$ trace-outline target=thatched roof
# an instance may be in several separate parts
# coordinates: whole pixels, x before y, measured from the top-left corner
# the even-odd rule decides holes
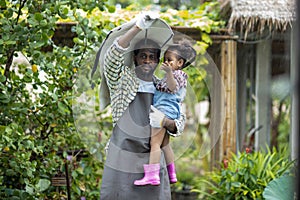
[[[296,20],[296,0],[230,0],[231,8],[231,15],[229,21],[229,29],[239,29],[239,32],[243,32],[246,36],[248,32],[256,31],[261,32],[266,28],[273,31],[285,31],[288,25],[291,25],[291,22]]]

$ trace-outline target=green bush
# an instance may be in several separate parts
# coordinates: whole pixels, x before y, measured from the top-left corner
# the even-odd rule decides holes
[[[88,12],[97,7],[103,11],[105,1],[96,4],[95,1],[57,1],[51,0],[47,1],[33,0],[9,1],[5,0],[0,2],[0,47],[0,166],[0,199],[59,199],[59,195],[65,196],[65,190],[59,194],[51,184],[51,178],[59,172],[64,170],[63,166],[69,151],[87,148],[81,139],[81,135],[77,132],[74,124],[72,104],[72,90],[78,71],[86,65],[85,59],[94,48],[99,46],[104,36],[102,32],[103,26],[92,26],[86,18],[80,14],[82,10]],[[69,18],[76,22],[72,30],[75,36],[73,45],[67,46],[55,43],[53,40],[58,20]],[[87,162],[84,172],[91,170],[91,174],[84,173],[80,178],[86,189],[99,192],[99,188],[95,187],[94,179],[101,177],[98,169],[103,167],[102,160],[94,159],[94,155],[89,153],[89,160],[79,162]],[[72,196],[76,199],[85,195],[85,191],[81,190],[77,182],[73,182],[72,189]],[[24,55],[24,62],[13,62],[17,55]],[[99,150],[103,150],[105,144],[99,145]],[[79,168],[74,169],[74,174]]]
[[[242,152],[237,155],[233,154],[231,159],[223,161],[221,169],[217,169],[205,175],[207,176],[199,179],[194,191],[198,192],[206,198],[204,199],[213,199],[217,200],[222,199],[263,199],[263,192],[269,182],[284,175],[293,175],[294,161],[290,161],[286,150],[277,151],[275,148],[271,150],[254,152],[252,154],[247,148],[247,152]]]

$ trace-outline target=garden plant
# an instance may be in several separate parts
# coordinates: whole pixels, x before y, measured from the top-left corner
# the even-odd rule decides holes
[[[237,154],[232,154],[231,159],[224,159],[219,169],[215,169],[211,172],[205,174],[204,178],[198,178],[198,180],[193,191],[198,192],[203,199],[229,199],[264,199],[268,196],[263,196],[270,194],[273,186],[269,186],[269,183],[279,178],[289,177],[286,181],[287,185],[293,185],[293,182],[288,182],[294,180],[295,176],[295,161],[290,161],[288,148],[283,148],[277,151],[274,147],[271,151],[270,149],[251,152],[250,148],[246,148],[246,150]],[[284,196],[288,197],[291,193],[293,198],[293,189],[291,186],[284,195]],[[267,188],[268,188],[266,192],[263,191]]]

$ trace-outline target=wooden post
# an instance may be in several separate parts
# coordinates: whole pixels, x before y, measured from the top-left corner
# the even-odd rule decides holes
[[[246,128],[246,124],[247,102],[247,83],[246,85],[247,80],[249,63],[249,59],[237,59],[237,95],[239,98],[237,101],[237,151],[242,150],[245,144],[244,144],[246,137],[247,132]],[[248,46],[244,45],[240,48],[247,48],[244,50],[242,50],[236,53],[239,58],[243,58],[247,57],[248,58],[251,52],[250,48]]]
[[[211,65],[204,67],[207,73],[207,77],[210,79],[207,81],[213,84],[208,84],[210,93],[210,123],[209,128],[210,144],[212,148],[211,155],[210,154],[211,160],[211,164],[210,168],[212,171],[215,167],[219,167],[220,161],[222,160],[223,156],[222,144],[221,137],[223,129],[225,118],[225,90],[223,80],[221,74],[221,47],[220,43],[215,43],[210,50],[214,52],[207,52],[214,57],[207,56],[208,60]]]
[[[258,127],[262,125],[261,130],[255,133],[255,150],[264,149],[265,147],[270,145],[270,126],[271,104],[270,90],[271,78],[271,74],[270,70],[271,66],[271,40],[266,40],[257,44],[256,51],[256,87],[255,85],[256,91],[256,111],[255,126]]]
[[[236,118],[237,114],[236,105],[236,62],[236,57],[237,53],[236,48],[237,46],[236,41],[230,40],[224,40],[221,45],[221,75],[224,83],[225,91],[225,121],[223,129],[223,132],[221,137],[222,153],[223,158],[230,158],[232,153],[236,153]]]
[[[297,81],[299,81],[299,63],[298,64],[297,61],[297,55],[299,55],[298,51],[297,50],[297,43],[299,48],[299,41],[297,33],[297,28],[293,28],[291,32],[291,70],[290,74],[291,78],[291,95],[292,99],[291,110],[291,129],[290,134],[291,132],[290,139],[291,159],[294,160],[294,159],[298,159],[298,153],[297,149],[299,148],[298,143],[298,134],[297,130],[299,130],[299,125],[298,120],[297,113],[299,113],[299,99],[298,102],[299,97],[299,93],[297,93],[297,89],[300,90],[297,87]],[[293,27],[297,27],[295,23],[294,22]],[[298,62],[299,62],[299,58],[298,57]]]
[[[65,163],[66,178],[67,188],[67,199],[70,200],[71,200],[71,194],[70,189],[71,185],[70,187],[69,171],[67,161]]]

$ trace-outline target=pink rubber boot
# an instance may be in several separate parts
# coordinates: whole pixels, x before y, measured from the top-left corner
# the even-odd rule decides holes
[[[175,166],[174,162],[170,163],[168,166],[167,164],[167,169],[169,177],[170,183],[172,184],[177,182],[177,180]]]
[[[145,173],[143,178],[139,180],[135,180],[134,183],[134,185],[142,186],[143,185],[160,185],[160,179],[159,175],[160,169],[160,163],[156,163],[158,164],[147,164],[143,165],[144,169],[144,173]]]

